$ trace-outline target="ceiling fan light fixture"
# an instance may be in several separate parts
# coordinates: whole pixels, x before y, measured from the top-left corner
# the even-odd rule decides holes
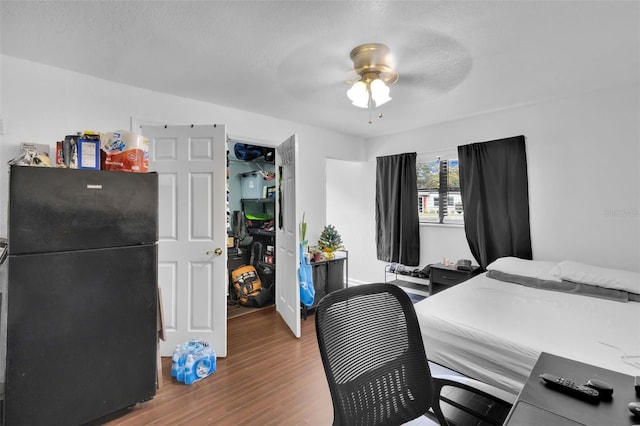
[[[368,88],[366,83],[360,80],[354,84],[347,92],[347,97],[351,100],[353,105],[362,108],[368,108],[369,101],[369,97]]]
[[[386,103],[392,99],[389,95],[390,89],[381,79],[376,79],[371,82],[369,86],[372,99],[376,102],[376,108]]]
[[[391,100],[389,86],[398,80],[398,75],[391,65],[391,57],[389,48],[386,45],[377,43],[371,43],[358,46],[351,50],[350,56],[354,65],[354,71],[360,76],[360,80],[355,83],[347,92],[347,96],[351,100],[353,105],[362,108],[372,108],[381,106]]]

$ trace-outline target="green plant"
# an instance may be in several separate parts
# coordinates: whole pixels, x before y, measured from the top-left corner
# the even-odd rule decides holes
[[[333,225],[329,224],[330,225],[325,226],[320,236],[318,241],[318,245],[319,249],[324,250],[328,249],[331,250],[338,250],[343,248],[343,243],[340,235],[336,229]]]
[[[299,225],[299,229],[301,241],[301,243],[303,246],[307,245],[308,241],[306,239],[307,224],[305,221],[305,212],[303,212],[302,220],[300,224]]]

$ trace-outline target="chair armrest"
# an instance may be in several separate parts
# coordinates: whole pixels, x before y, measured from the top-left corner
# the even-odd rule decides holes
[[[508,405],[513,405],[518,397],[511,393],[479,381],[467,377],[455,375],[433,375],[434,380],[439,391],[444,386],[448,385],[468,390],[477,393],[486,397]]]
[[[450,375],[434,375],[433,380],[435,389],[433,405],[437,404],[447,421],[452,420],[457,420],[460,412],[467,413],[462,416],[470,415],[491,425],[502,425],[503,422],[516,399],[514,395],[478,381],[465,377]],[[469,395],[454,390],[443,394],[443,388],[447,386],[463,390],[482,398],[469,397]]]

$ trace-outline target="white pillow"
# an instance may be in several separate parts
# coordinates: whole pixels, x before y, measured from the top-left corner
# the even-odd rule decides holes
[[[640,294],[640,273],[622,270],[604,268],[571,261],[562,261],[555,266],[551,272],[552,275],[563,280],[609,288]]]
[[[550,281],[561,282],[561,279],[551,274],[552,269],[557,265],[555,262],[545,261],[538,261],[521,259],[516,257],[503,257],[496,260],[487,266],[486,270],[495,270],[507,274],[516,275]]]

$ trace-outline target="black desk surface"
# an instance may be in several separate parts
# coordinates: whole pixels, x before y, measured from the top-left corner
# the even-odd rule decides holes
[[[633,417],[627,407],[629,402],[640,401],[640,397],[635,395],[634,384],[634,377],[620,373],[560,357],[543,352],[534,367],[504,426],[525,426],[534,425],[557,426],[576,426],[581,425],[594,426],[617,425],[622,426],[640,424],[640,417]],[[597,404],[592,404],[569,396],[549,388],[542,383],[539,377],[543,373],[548,373],[563,377],[579,384],[585,384],[591,377],[609,383],[614,389],[612,401],[601,401]]]

